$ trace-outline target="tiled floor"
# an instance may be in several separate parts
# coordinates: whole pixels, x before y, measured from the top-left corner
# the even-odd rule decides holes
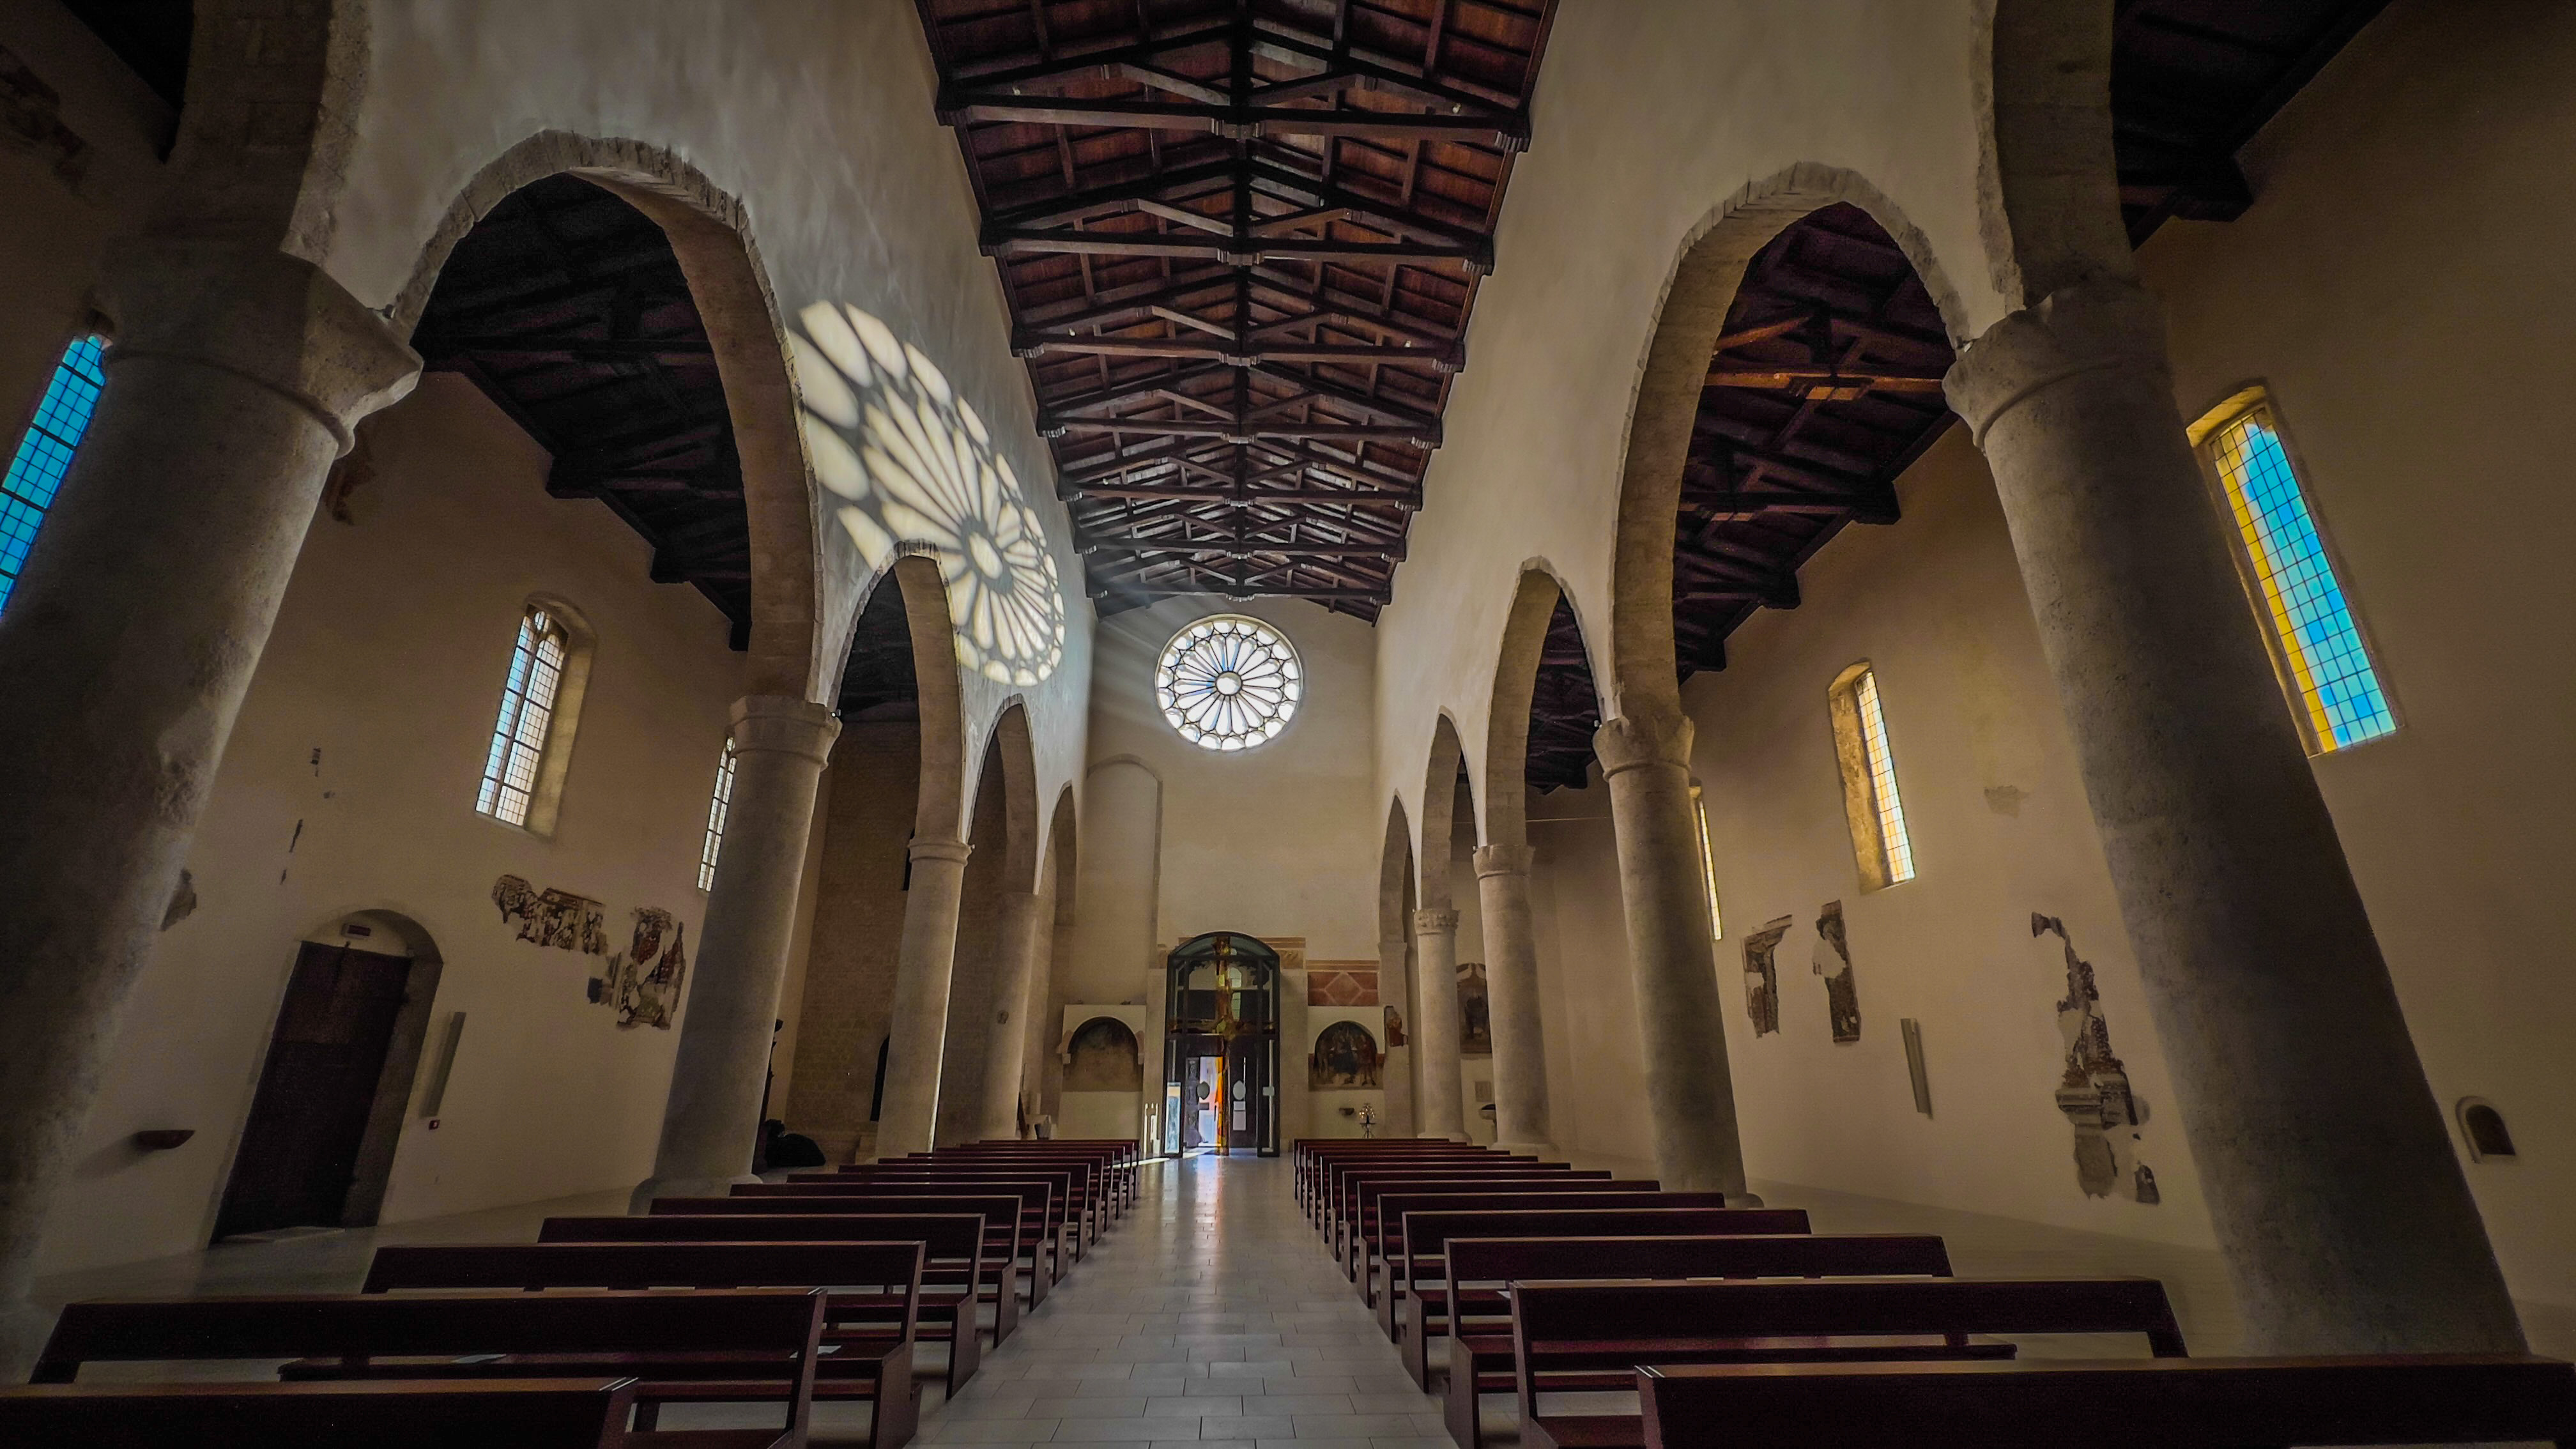
[[[1419,1391],[1293,1201],[1286,1160],[1199,1158],[1145,1167],[1137,1207],[986,1365],[957,1401],[925,1419],[923,1439],[938,1443],[1250,1441],[1309,1449],[1449,1449],[1436,1400]]]

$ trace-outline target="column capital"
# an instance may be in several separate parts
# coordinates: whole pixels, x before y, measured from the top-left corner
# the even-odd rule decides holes
[[[736,699],[730,710],[730,737],[737,755],[765,752],[795,754],[819,766],[826,764],[842,724],[830,709],[797,696],[752,695]]]
[[[1688,769],[1696,729],[1690,719],[1677,711],[1667,716],[1660,712],[1629,714],[1605,720],[1594,733],[1594,748],[1606,780],[1633,769],[1662,765]]]
[[[135,237],[111,246],[101,268],[100,300],[116,329],[106,365],[144,358],[172,359],[230,372],[288,398],[316,418],[336,438],[340,454],[349,452],[359,420],[409,394],[422,369],[421,359],[388,324],[315,264],[272,249],[221,241]]]
[[[1530,868],[1532,856],[1531,848],[1527,844],[1499,843],[1477,847],[1472,856],[1475,870],[1480,880],[1489,877],[1507,875],[1526,875]]]
[[[1943,381],[1948,403],[1969,424],[1972,438],[1981,448],[1991,427],[2004,414],[2070,379],[2105,370],[2135,371],[2162,378],[2169,372],[2162,301],[2142,287],[2126,282],[2094,280],[2054,292],[2033,305],[2010,314],[1965,346]]]
[[[916,836],[908,845],[908,856],[913,862],[937,861],[961,865],[965,863],[971,853],[972,847],[967,841],[945,838]]]
[[[1451,934],[1455,932],[1461,917],[1456,909],[1439,908],[1435,909],[1418,909],[1413,915],[1418,934]]]

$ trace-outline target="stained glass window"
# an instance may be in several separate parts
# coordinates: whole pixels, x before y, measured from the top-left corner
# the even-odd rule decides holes
[[[1854,683],[1855,703],[1860,721],[1879,836],[1886,862],[1889,885],[1913,879],[1915,872],[1907,826],[1899,792],[1874,671],[1864,670]]]
[[[521,620],[477,801],[477,810],[510,825],[525,826],[536,793],[550,727],[569,652],[569,636],[563,624],[540,605],[531,604]]]
[[[1699,786],[1692,785],[1691,795],[1700,859],[1713,939],[1723,940],[1722,913],[1715,869],[1713,846],[1707,819],[1703,793]]]
[[[1174,636],[1161,657],[1155,680],[1157,702],[1169,724],[1187,740],[1209,750],[1232,752],[1258,746],[1276,737],[1292,718],[1302,696],[1302,666],[1286,638],[1263,621],[1239,615],[1221,615],[1199,620]]]
[[[725,831],[735,773],[735,749],[730,739],[724,746],[715,778],[698,871],[698,889],[710,890],[715,879],[717,862]]]
[[[105,341],[98,336],[86,336],[69,344],[54,373],[31,425],[23,437],[0,489],[0,608],[5,608],[41,525],[69,469],[74,454],[88,428],[103,385],[102,363]]]
[[[2258,400],[2203,431],[2202,449],[2218,479],[2240,542],[2248,586],[2271,632],[2285,681],[2313,752],[2327,753],[2394,732],[2396,721],[2286,451],[2270,407]]]

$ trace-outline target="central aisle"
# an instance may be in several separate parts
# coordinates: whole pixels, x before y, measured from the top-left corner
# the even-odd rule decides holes
[[[924,1416],[922,1442],[991,1444],[1257,1441],[1313,1449],[1451,1449],[1436,1401],[1412,1385],[1388,1342],[1293,1201],[1287,1159],[1200,1158],[1143,1165],[1137,1205],[983,1367],[957,1401]]]

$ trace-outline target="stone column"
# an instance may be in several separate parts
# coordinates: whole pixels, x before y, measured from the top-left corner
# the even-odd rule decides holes
[[[1684,715],[1641,712],[1603,722],[1594,746],[1609,786],[1631,963],[1636,986],[1651,1133],[1659,1179],[1671,1190],[1718,1191],[1758,1206],[1747,1190],[1716,973],[1713,938],[1690,792],[1691,723]]]
[[[1506,843],[1478,847],[1473,856],[1480,894],[1494,1050],[1497,1148],[1517,1152],[1546,1152],[1550,1146],[1548,1087],[1528,881],[1531,852],[1526,844]]]
[[[2520,1350],[2520,1328],[2355,886],[2174,401],[2159,303],[2136,286],[2102,281],[2068,289],[2000,322],[1965,350],[1946,387],[1990,463],[2139,968],[2253,1353],[2294,1354]]]
[[[972,847],[963,840],[916,836],[909,848],[912,872],[899,951],[896,986],[890,1021],[887,1072],[876,1147],[880,1160],[930,1150],[934,1143],[948,1008],[965,868]]]
[[[1411,975],[1408,958],[1409,944],[1401,935],[1380,940],[1379,1000],[1383,1006],[1395,1010],[1403,1022],[1409,1044],[1400,1048],[1389,1043],[1382,1074],[1386,1108],[1378,1134],[1390,1137],[1410,1137],[1418,1132],[1413,1070],[1420,1053],[1417,1045],[1420,1030],[1408,985]]]
[[[1422,1086],[1417,1132],[1423,1136],[1465,1141],[1459,1054],[1460,1025],[1456,989],[1456,932],[1460,917],[1454,908],[1417,909],[1414,918],[1422,1005],[1415,1038],[1420,1043]]]
[[[731,1183],[750,1181],[764,1091],[819,783],[841,725],[828,708],[795,696],[755,695],[732,705],[733,785],[717,869],[699,936],[653,1175],[632,1193],[632,1210],[641,1211],[656,1197],[722,1195]]]
[[[420,361],[380,319],[311,263],[271,251],[212,243],[129,243],[106,260],[99,295],[116,329],[94,418],[0,624],[0,1021],[0,1373],[23,1376],[49,1325],[25,1306],[40,1234],[86,1119],[129,991],[166,919],[211,783],[334,459],[348,450],[358,420],[409,392]]]
[[[1018,1112],[1027,1040],[1026,1029],[1032,996],[1044,997],[1036,982],[1036,965],[1040,950],[1040,898],[1036,892],[1014,891],[1003,894],[1000,911],[992,1026],[988,1036],[978,1137],[1009,1140],[1018,1137]]]

